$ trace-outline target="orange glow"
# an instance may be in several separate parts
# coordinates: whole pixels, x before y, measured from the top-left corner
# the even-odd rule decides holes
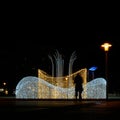
[[[108,48],[112,46],[112,45],[108,43],[105,43],[100,46],[103,47],[105,51],[108,51],[110,49]]]

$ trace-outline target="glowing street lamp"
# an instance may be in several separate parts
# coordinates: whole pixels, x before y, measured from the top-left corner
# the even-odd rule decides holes
[[[107,43],[102,44],[101,47],[104,48],[105,54],[105,76],[107,81],[107,85],[106,88],[107,86],[106,92],[107,96],[106,96],[108,100],[108,53],[109,49],[112,45],[111,44],[106,42]]]
[[[100,46],[103,47],[105,52],[109,51],[109,49],[112,45],[108,43],[105,43]]]

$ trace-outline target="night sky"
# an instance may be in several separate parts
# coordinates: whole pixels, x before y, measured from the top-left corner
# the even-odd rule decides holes
[[[120,65],[119,51],[120,47],[120,36],[119,32],[107,31],[99,32],[95,32],[91,31],[93,32],[86,32],[86,36],[85,37],[82,33],[82,37],[78,37],[74,40],[74,35],[70,37],[65,36],[63,39],[57,35],[55,36],[57,37],[52,40],[48,37],[45,41],[44,39],[23,41],[16,42],[16,68],[16,72],[15,85],[21,79],[26,76],[30,75],[37,76],[37,69],[40,69],[46,72],[51,75],[52,74],[51,67],[52,67],[51,62],[48,56],[49,55],[53,56],[54,54],[55,56],[56,49],[62,55],[65,63],[64,74],[67,75],[68,73],[68,62],[72,53],[75,52],[77,57],[78,58],[74,61],[73,68],[73,72],[75,72],[83,68],[87,68],[88,69],[93,66],[97,66],[97,70],[94,73],[96,78],[97,77],[104,77],[105,79],[105,53],[103,49],[101,46],[104,42],[108,42],[113,45],[112,46],[109,50],[108,55],[108,76],[110,87],[109,86],[111,92],[117,91],[120,89],[119,85],[120,83],[119,79],[120,69],[119,71]],[[47,43],[46,44],[42,44],[42,40],[43,40],[43,43]]]
[[[120,34],[117,32],[109,32],[103,31],[105,32],[95,32],[90,36],[90,33],[86,33],[89,35],[88,37],[83,36],[79,38],[78,36],[77,40],[70,37],[66,38],[68,39],[63,38],[63,40],[57,39],[58,38],[52,40],[52,45],[51,42],[47,40],[49,39],[45,40],[41,39],[33,40],[16,40],[16,42],[15,46],[11,47],[7,45],[6,47],[1,46],[0,54],[1,58],[0,61],[1,77],[0,82],[6,81],[10,90],[13,90],[17,84],[23,77],[31,75],[33,76],[37,76],[37,69],[40,69],[46,72],[51,75],[52,74],[51,67],[51,62],[48,56],[49,55],[54,56],[57,49],[59,52],[63,57],[65,64],[64,74],[67,75],[68,73],[68,62],[72,53],[75,52],[75,54],[77,58],[74,62],[73,67],[73,72],[75,72],[83,68],[87,68],[88,69],[93,66],[97,66],[97,70],[94,73],[96,78],[97,77],[105,77],[105,54],[104,49],[100,47],[104,42],[108,42],[113,45],[112,46],[109,50],[108,55],[108,69],[110,89],[112,92],[120,89],[119,85],[120,83],[119,77],[120,71],[120,56],[119,52],[120,48]],[[43,43],[47,43],[46,44],[42,44],[42,40],[43,40]],[[60,44],[62,43],[63,45]]]
[[[65,61],[65,69],[64,74],[67,75],[68,73],[68,62],[71,55],[75,50],[77,58],[74,62],[73,67],[73,72],[74,72],[83,68],[87,68],[88,69],[93,66],[97,66],[98,69],[95,72],[95,77],[105,77],[105,54],[104,50],[99,46],[105,42],[109,42],[112,46],[108,53],[108,66],[109,82],[111,91],[120,90],[120,81],[119,77],[120,73],[120,53],[119,55],[120,47],[120,32],[119,21],[118,16],[114,17],[114,21],[110,20],[111,16],[107,19],[103,17],[100,21],[99,16],[95,19],[89,19],[78,19],[78,17],[70,18],[72,17],[67,18],[67,16],[62,17],[58,16],[54,19],[52,19],[52,16],[43,17],[40,19],[34,16],[34,20],[29,14],[25,14],[18,17],[14,23],[14,32],[11,31],[12,26],[9,27],[7,26],[4,27],[3,41],[0,46],[0,64],[1,74],[0,82],[7,81],[9,89],[14,90],[17,84],[23,77],[31,75],[33,76],[37,76],[37,69],[41,69],[51,75],[51,62],[48,55],[54,55],[56,49],[62,55]],[[10,34],[6,34],[7,31]],[[10,29],[5,29],[8,27],[9,28]]]

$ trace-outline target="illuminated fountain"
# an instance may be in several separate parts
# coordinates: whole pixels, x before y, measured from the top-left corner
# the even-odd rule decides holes
[[[87,71],[86,69],[82,69],[74,73],[69,76],[59,77],[52,77],[48,75],[43,71],[39,69],[38,72],[38,77],[30,76],[25,77],[19,81],[19,82],[16,87],[16,91],[15,92],[16,98],[20,98],[45,99],[74,99],[75,97],[74,95],[75,89],[74,85],[73,80],[69,79],[69,77],[73,76],[72,77],[74,80],[74,76],[75,78],[76,74],[79,74],[84,73],[84,78],[86,78]],[[103,78],[97,78],[91,81],[86,83],[86,81],[87,80],[83,79],[83,87],[82,98],[85,99],[106,99],[106,80]],[[67,81],[70,80],[72,81]],[[69,84],[70,83],[72,84]]]
[[[40,69],[38,69],[38,77],[33,76],[29,76],[25,77],[18,82],[20,83],[17,84],[15,92],[16,98],[22,98],[29,99],[27,98],[34,99],[74,99],[75,97],[75,91],[74,78],[78,73],[83,79],[83,85],[82,83],[83,88],[82,95],[82,99],[106,99],[106,80],[103,78],[96,78],[89,82],[87,82],[87,70],[86,68],[78,70],[78,71],[73,73],[72,70],[73,64],[76,58],[75,52],[73,52],[71,56],[69,61],[69,65],[68,70],[69,68],[68,75],[64,76],[63,74],[64,66],[64,61],[60,53],[57,51],[54,57],[55,58],[56,72],[56,76],[54,76],[54,61],[52,57],[50,55],[49,57],[52,63],[52,75],[49,75],[44,71]]]
[[[73,99],[74,97],[74,93],[75,89],[73,80],[72,80],[68,78],[71,77],[74,79],[74,78],[76,75],[77,74],[81,74],[79,73],[83,72],[87,74],[86,71],[87,73],[86,69],[82,69],[70,75],[62,77],[53,77],[49,75],[43,71],[39,69],[38,72],[38,77],[30,76],[25,77],[19,81],[19,82],[16,87],[16,91],[15,92],[16,98],[34,98],[39,99],[37,98],[42,99]],[[83,81],[83,85],[85,82],[86,81]]]

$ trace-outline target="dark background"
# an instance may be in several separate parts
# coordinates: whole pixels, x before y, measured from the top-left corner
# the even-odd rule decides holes
[[[18,54],[17,59],[17,68],[16,68],[18,72],[16,73],[17,75],[17,81],[19,81],[23,76],[28,75],[37,75],[37,70],[38,68],[43,70],[49,74],[51,75],[52,74],[51,67],[52,67],[51,62],[48,56],[49,55],[53,56],[54,54],[55,56],[55,50],[58,50],[61,55],[62,55],[64,60],[65,60],[65,69],[64,74],[67,75],[68,73],[68,65],[71,54],[75,51],[76,53],[77,58],[74,62],[73,67],[73,72],[74,72],[83,68],[87,68],[88,69],[93,66],[97,66],[98,69],[94,72],[96,78],[97,77],[104,77],[105,79],[105,53],[101,46],[104,42],[108,42],[113,45],[112,46],[109,51],[108,54],[108,71],[109,87],[111,92],[114,92],[119,90],[119,86],[120,80],[119,82],[119,77],[120,69],[119,71],[120,63],[119,53],[120,43],[120,38],[119,33],[115,33],[110,31],[106,31],[102,32],[95,32],[93,35],[93,32],[86,32],[86,36],[81,38],[82,37],[78,37],[77,40],[73,37],[74,38],[69,37],[65,39],[63,35],[63,39],[59,40],[59,36],[58,38],[57,35],[52,44],[47,40],[46,41],[46,46],[42,45],[42,39],[41,39],[37,41],[29,41],[29,45],[25,44],[21,43],[23,44],[18,43],[17,50]],[[88,35],[92,34],[92,36]]]
[[[120,53],[119,55],[120,47],[120,25],[118,13],[111,10],[110,11],[98,12],[89,11],[79,12],[71,12],[73,11],[63,12],[47,11],[35,12],[26,10],[24,11],[18,11],[17,14],[13,14],[8,11],[3,15],[2,20],[1,36],[0,53],[0,64],[1,74],[0,82],[6,81],[11,94],[13,90],[14,90],[17,84],[23,77],[31,75],[33,76],[37,76],[37,68],[41,69],[51,75],[51,63],[48,55],[52,55],[55,54],[55,50],[57,50],[63,55],[65,62],[65,75],[68,74],[68,62],[71,55],[75,50],[77,58],[75,61],[73,67],[73,72],[83,68],[87,68],[88,69],[92,66],[97,66],[98,68],[95,72],[95,77],[105,77],[105,54],[104,50],[100,47],[104,42],[108,42],[112,44],[112,46],[109,51],[108,58],[108,68],[110,92],[119,91],[120,89],[119,85],[120,83],[119,77],[120,71]]]
[[[87,35],[91,32],[86,33],[86,37],[80,38],[78,36],[77,40],[73,38],[69,37],[65,39],[64,36],[61,40],[56,35],[56,39],[52,40],[53,41],[48,41],[49,37],[45,40],[43,40],[43,37],[38,40],[29,39],[25,40],[21,41],[21,40],[16,41],[16,43],[14,47],[10,47],[2,48],[0,52],[1,56],[0,62],[1,70],[1,81],[6,81],[8,84],[10,91],[14,89],[19,81],[24,77],[27,76],[37,76],[37,69],[40,69],[46,72],[51,75],[52,74],[51,67],[52,67],[51,62],[48,56],[49,55],[54,56],[57,49],[62,56],[65,61],[65,68],[64,75],[68,75],[68,64],[71,54],[75,51],[77,58],[74,62],[73,67],[73,72],[74,72],[83,68],[87,68],[88,69],[93,66],[97,66],[97,70],[94,73],[96,78],[97,77],[104,77],[105,79],[105,53],[103,49],[101,46],[104,42],[108,42],[113,45],[112,46],[109,51],[108,54],[108,71],[110,91],[112,92],[119,91],[120,87],[119,86],[120,83],[119,78],[120,69],[119,71],[120,63],[119,53],[120,45],[120,38],[119,33],[115,33],[110,31],[104,32],[98,32],[91,35],[93,36]],[[42,44],[42,40],[44,44],[46,41],[46,45]]]

